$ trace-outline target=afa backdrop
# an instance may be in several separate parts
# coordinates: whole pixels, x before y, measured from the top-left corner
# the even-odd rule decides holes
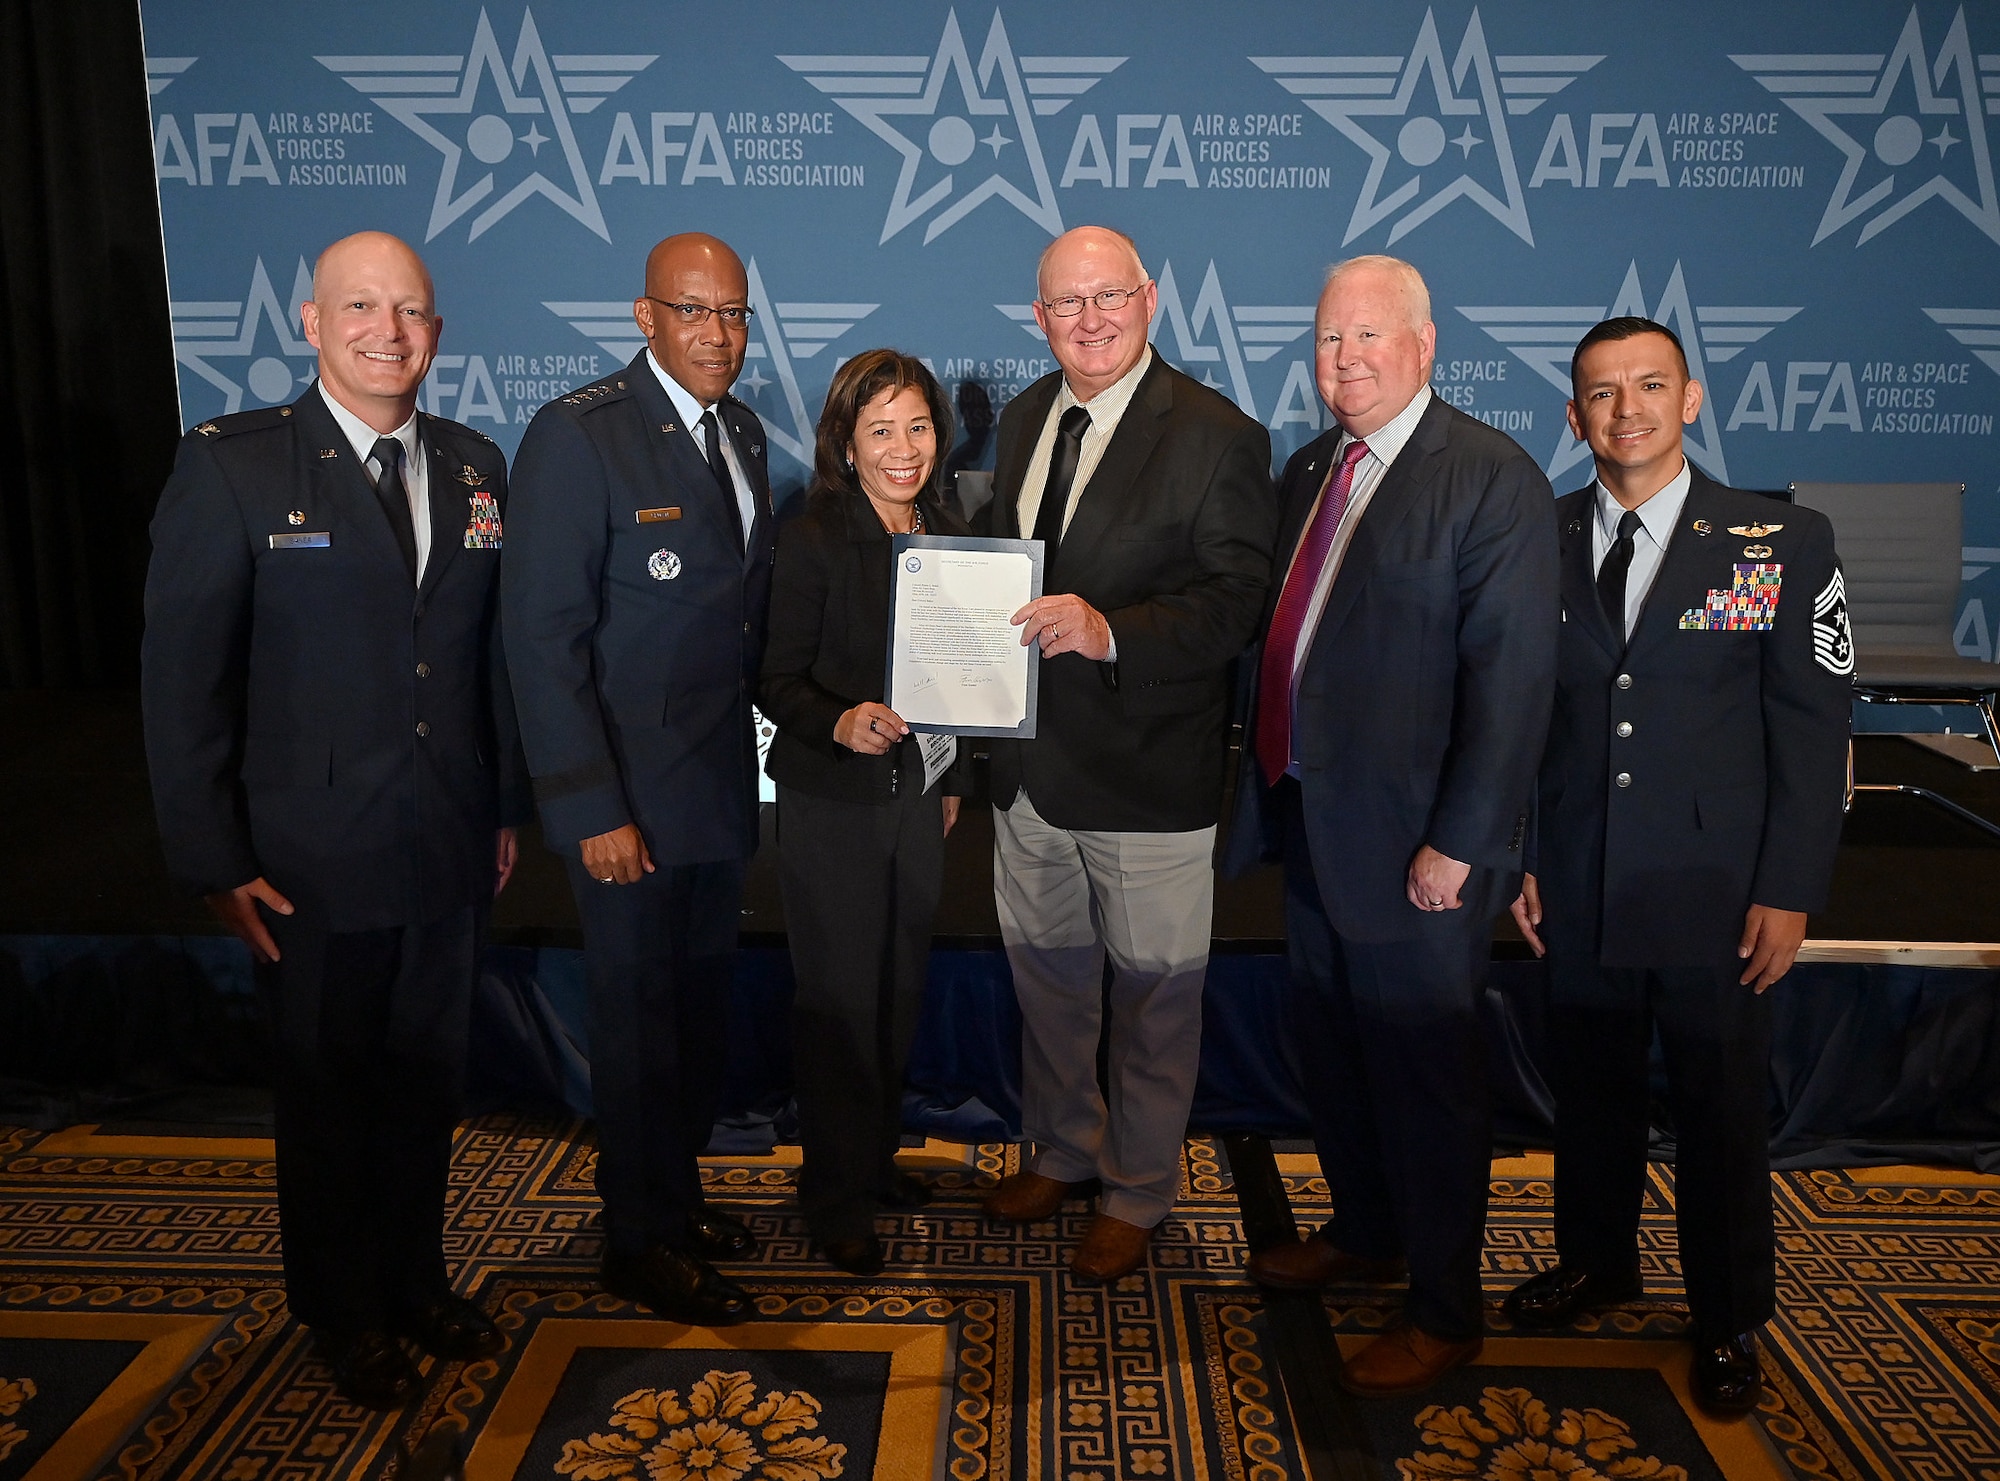
[[[1271,428],[1280,459],[1323,426],[1311,378],[1310,322],[1322,270],[1337,257],[1384,250],[1412,259],[1431,282],[1439,337],[1435,392],[1516,437],[1565,491],[1587,480],[1590,460],[1564,427],[1568,349],[1607,313],[1647,313],[1679,331],[1708,396],[1689,451],[1712,476],[1755,489],[1801,480],[1961,480],[1969,486],[1960,651],[1993,661],[2000,618],[2000,192],[2000,5],[1929,0],[1800,0],[1655,6],[1635,25],[1607,25],[1603,3],[1556,3],[1002,0],[741,0],[705,6],[642,0],[363,0],[279,6],[251,0],[142,0],[184,418],[291,400],[313,371],[296,313],[318,248],[364,226],[397,232],[428,258],[447,325],[424,404],[513,446],[538,405],[623,363],[641,344],[629,314],[651,243],[687,228],[720,234],[747,260],[755,321],[741,393],[767,423],[780,493],[804,484],[816,411],[839,360],[878,343],[921,353],[959,396],[997,407],[1053,364],[1028,314],[1036,255],[1065,226],[1101,221],[1132,233],[1160,287],[1155,345]]]

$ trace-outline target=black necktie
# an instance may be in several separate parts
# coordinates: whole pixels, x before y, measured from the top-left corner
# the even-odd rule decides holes
[[[1032,537],[1044,542],[1044,579],[1046,583],[1062,534],[1070,496],[1080,458],[1083,437],[1090,424],[1090,414],[1081,406],[1072,406],[1061,415],[1048,478],[1037,513]]]
[[[1617,539],[1608,552],[1598,573],[1597,584],[1600,603],[1615,635],[1623,642],[1626,636],[1626,580],[1635,552],[1634,538],[1642,523],[1636,512],[1627,511],[1622,515],[1617,528]]]
[[[743,546],[747,539],[737,494],[721,444],[718,420],[712,409],[703,412],[700,424],[704,438],[707,461],[721,491],[739,547]]]
[[[371,452],[372,459],[379,464],[381,470],[376,480],[375,491],[401,550],[413,585],[417,579],[417,556],[414,526],[408,496],[400,470],[403,446],[399,439],[385,436],[378,439]]]

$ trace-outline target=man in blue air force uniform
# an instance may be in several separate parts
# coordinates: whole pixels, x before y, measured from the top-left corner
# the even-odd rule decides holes
[[[1840,831],[1853,655],[1831,525],[1818,513],[1712,483],[1684,458],[1682,426],[1697,419],[1702,399],[1676,337],[1660,323],[1629,317],[1607,320],[1583,336],[1572,361],[1571,428],[1594,452],[1598,480],[1558,501],[1563,605],[1555,711],[1539,779],[1536,835],[1515,916],[1528,940],[1550,960],[1558,1265],[1517,1287],[1504,1304],[1516,1326],[1550,1327],[1641,1294],[1637,1233],[1646,1175],[1650,1040],[1659,1031],[1677,1142],[1675,1204],[1695,1351],[1690,1387],[1705,1410],[1729,1417],[1754,1408],[1761,1390],[1755,1333],[1774,1313],[1773,1228],[1767,1145],[1770,1011],[1765,991],[1785,975],[1828,890]]]
[[[751,1255],[756,1242],[741,1221],[702,1200],[697,1162],[714,1120],[726,1056],[727,1012],[745,866],[757,843],[757,766],[750,707],[761,658],[774,542],[763,429],[753,412],[726,394],[744,364],[750,315],[746,274],[738,255],[714,237],[684,233],[654,247],[633,316],[649,345],[626,368],[541,408],[518,451],[503,602],[524,742],[548,844],[564,856],[583,924],[590,1005],[590,1049],[599,1146],[596,1181],[605,1209],[604,1287],[673,1318],[712,1326],[743,1320],[749,1296],[708,1262]]]
[[[168,864],[253,951],[273,1023],[278,1194],[286,1285],[292,1312],[312,1328],[344,1394],[365,1405],[393,1408],[418,1386],[400,1336],[447,1360],[487,1356],[502,1344],[490,1319],[450,1291],[440,1244],[451,1138],[458,1116],[470,998],[490,901],[507,880],[529,801],[496,623],[506,466],[492,442],[469,428],[415,411],[440,330],[429,273],[404,243],[366,232],[329,246],[317,263],[303,331],[319,353],[319,381],[293,404],[220,417],[188,433],[154,519],[142,657],[146,750]]]

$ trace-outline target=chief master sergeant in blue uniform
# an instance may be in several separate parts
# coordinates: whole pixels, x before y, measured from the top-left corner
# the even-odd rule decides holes
[[[633,316],[649,344],[626,368],[541,408],[518,450],[503,603],[523,736],[547,843],[564,856],[583,924],[590,1009],[590,1051],[598,1136],[596,1184],[605,1209],[604,1287],[673,1319],[716,1326],[744,1319],[749,1296],[708,1262],[752,1254],[755,1240],[740,1220],[702,1202],[697,1161],[714,1121],[726,1051],[727,1014],[744,873],[757,841],[757,766],[750,707],[761,659],[774,543],[763,430],[752,411],[726,394],[744,364],[750,315],[746,274],[738,255],[714,237],[685,233],[654,247]]]
[[[273,1025],[278,1198],[285,1278],[292,1314],[311,1327],[343,1393],[369,1407],[394,1407],[414,1394],[418,1380],[400,1336],[448,1360],[491,1355],[502,1343],[490,1319],[450,1289],[440,1243],[451,1139],[459,1113],[471,992],[490,902],[508,878],[529,800],[496,624],[506,469],[497,447],[472,429],[415,411],[441,328],[428,271],[402,241],[371,231],[334,243],[319,257],[302,327],[319,354],[319,381],[291,405],[218,417],[187,434],[154,518],[143,649],[145,745],[169,867],[253,950]]]
[[[1724,1417],[1747,1413],[1762,1392],[1755,1333],[1774,1313],[1773,1223],[1767,1146],[1771,987],[1790,969],[1812,912],[1824,906],[1841,828],[1853,655],[1831,526],[1819,513],[1712,483],[1684,458],[1682,427],[1698,417],[1702,393],[1672,332],[1649,319],[1608,319],[1583,337],[1572,360],[1571,428],[1594,452],[1598,480],[1558,501],[1563,611],[1554,715],[1539,775],[1536,835],[1515,916],[1529,942],[1549,956],[1556,1126],[1555,1232],[1559,1263],[1512,1291],[1503,1307],[1517,1326],[1548,1327],[1640,1295],[1638,1228],[1646,1174],[1650,1040],[1659,1031],[1678,1146],[1674,1197],[1695,1351],[1689,1383],[1700,1406]]]

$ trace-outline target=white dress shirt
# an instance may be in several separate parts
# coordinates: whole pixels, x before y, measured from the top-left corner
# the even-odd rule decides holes
[[[395,438],[403,447],[403,482],[411,513],[414,534],[418,585],[422,581],[432,543],[427,461],[424,448],[417,434],[415,413],[394,432],[382,435],[332,397],[321,381],[319,392],[373,484],[378,482],[383,468],[372,456],[376,441],[384,435]]]
[[[1677,476],[1637,508],[1641,528],[1634,533],[1634,555],[1625,580],[1625,635],[1628,639],[1638,620],[1691,487],[1691,472],[1685,460]],[[1599,480],[1593,486],[1595,516],[1592,539],[1592,566],[1593,580],[1618,537],[1616,529],[1625,511]]]
[[[1426,384],[1398,416],[1363,439],[1369,450],[1356,465],[1346,507],[1306,611],[1295,653],[1292,678],[1294,692],[1332,586],[1342,564],[1356,527],[1396,458],[1404,448],[1433,397]],[[1301,545],[1347,447],[1356,439],[1343,433],[1334,451],[1332,462],[1322,479],[1320,491],[1299,532]],[[1296,543],[1286,570],[1298,556]]]
[[[1089,401],[1078,400],[1065,377],[1048,414],[1025,473],[1018,503],[1018,523],[1024,537],[1032,536],[1051,469],[1061,415],[1071,407],[1082,406],[1091,417],[1083,436],[1062,527],[1065,532],[1086,486],[1152,362],[1154,353],[1149,344],[1137,365]],[[1114,632],[1105,662],[1117,662],[1117,646]]]
[[[703,413],[713,410],[678,383],[659,363],[649,348],[646,361],[679,413],[682,429],[693,442],[703,462],[707,462],[707,449],[699,424]],[[746,548],[750,539],[756,515],[755,494],[735,448],[727,421],[716,413],[720,446],[733,483],[741,517],[743,535]]]

